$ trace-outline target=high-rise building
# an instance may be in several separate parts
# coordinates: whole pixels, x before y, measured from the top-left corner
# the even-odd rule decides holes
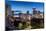
[[[33,8],[33,15],[37,13],[37,12],[36,8]]]
[[[42,12],[38,11],[38,15],[39,14]]]
[[[7,16],[10,15],[8,16],[12,16],[11,6],[9,5],[8,4],[7,12]]]
[[[29,14],[29,11],[27,11],[27,14]]]

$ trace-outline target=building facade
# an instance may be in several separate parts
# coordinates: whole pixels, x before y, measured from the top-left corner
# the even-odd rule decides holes
[[[12,16],[12,13],[10,5],[8,5],[7,12],[7,16],[10,15],[8,16]]]

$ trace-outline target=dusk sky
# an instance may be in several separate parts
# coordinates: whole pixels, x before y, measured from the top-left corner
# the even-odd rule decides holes
[[[23,13],[27,13],[25,12],[29,11],[29,13],[32,13],[32,8],[35,8],[40,11],[43,12],[44,8],[44,3],[34,2],[27,2],[15,1],[9,1],[8,4],[11,5],[11,10],[12,10],[16,11],[14,10],[18,11],[22,11]]]

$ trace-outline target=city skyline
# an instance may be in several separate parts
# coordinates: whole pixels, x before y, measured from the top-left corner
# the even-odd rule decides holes
[[[42,2],[43,3],[39,2],[31,2],[19,1],[9,1],[5,2],[5,17],[6,23],[5,21],[6,26],[5,24],[6,31],[11,30],[23,30],[36,29],[42,29],[43,28],[44,30],[44,3]]]
[[[31,8],[36,8],[36,10],[43,12],[44,10],[44,3],[34,2],[27,2],[15,1],[9,1],[7,4],[11,6],[11,10],[16,11],[14,10],[18,11],[22,11],[22,13],[26,13],[28,10],[30,14],[31,12],[32,14],[33,9]]]

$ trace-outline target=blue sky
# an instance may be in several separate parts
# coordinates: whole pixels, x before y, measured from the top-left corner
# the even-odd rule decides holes
[[[9,1],[7,4],[11,5],[11,10],[12,10],[16,11],[14,10],[19,11],[23,11],[21,12],[26,13],[26,11],[29,11],[29,13],[32,13],[32,8],[35,8],[40,11],[43,12],[44,8],[44,3],[36,2],[27,2],[15,1]]]

